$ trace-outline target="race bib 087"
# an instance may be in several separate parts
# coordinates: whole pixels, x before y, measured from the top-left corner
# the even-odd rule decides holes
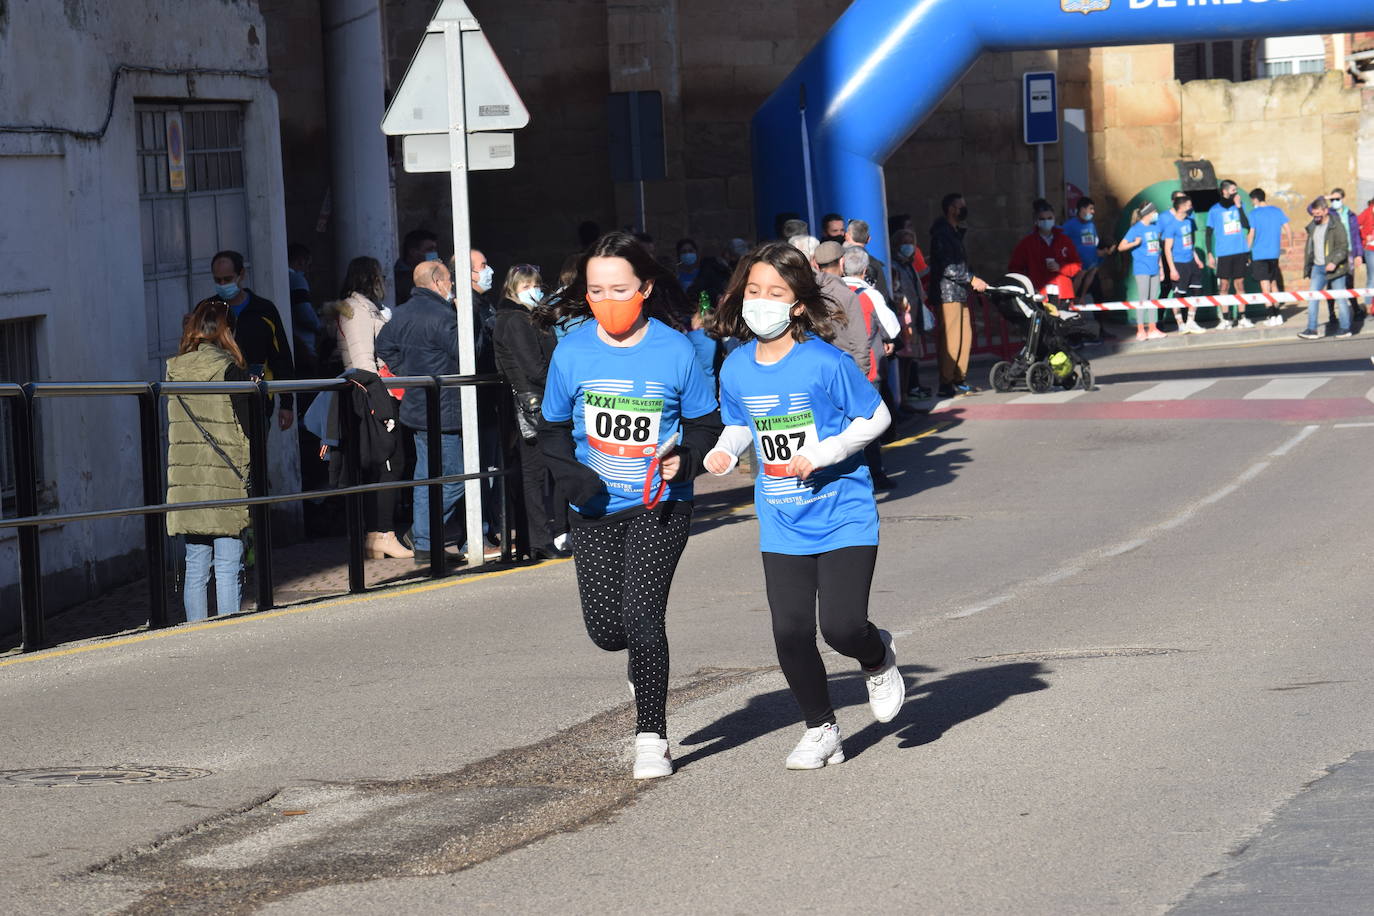
[[[652,457],[657,449],[664,400],[660,398],[640,398],[587,392],[584,397],[584,413],[585,431],[589,445],[596,450],[615,457]]]
[[[772,477],[788,477],[788,464],[805,445],[819,441],[813,411],[806,410],[782,416],[754,417],[756,445],[764,475]]]

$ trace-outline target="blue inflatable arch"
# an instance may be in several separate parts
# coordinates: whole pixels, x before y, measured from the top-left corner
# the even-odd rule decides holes
[[[752,122],[753,164],[758,235],[771,234],[775,214],[791,211],[816,218],[827,209],[867,219],[875,226],[870,251],[887,259],[883,163],[910,136],[984,51],[1030,50],[1352,32],[1374,27],[1373,0],[856,0],[758,111]],[[1018,131],[1019,111],[1008,113],[1008,131]]]

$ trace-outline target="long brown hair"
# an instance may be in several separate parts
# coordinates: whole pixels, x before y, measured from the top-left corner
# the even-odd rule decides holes
[[[800,342],[811,336],[829,342],[836,336],[836,320],[843,320],[842,312],[837,318],[835,302],[821,291],[807,257],[791,243],[776,241],[762,244],[741,258],[719,303],[707,320],[706,326],[710,334],[718,338],[731,337],[747,342],[755,336],[743,319],[742,308],[750,270],[755,264],[766,263],[775,269],[796,297],[796,303],[805,307],[801,316],[792,316],[790,330],[794,340]]]
[[[587,300],[586,266],[591,258],[621,258],[629,262],[635,276],[642,283],[653,281],[653,288],[645,301],[643,311],[645,316],[655,318],[680,331],[685,331],[690,324],[691,309],[677,277],[666,267],[653,258],[643,244],[626,232],[611,232],[601,237],[578,259],[576,278],[533,313],[534,319],[547,327],[568,320],[592,317]]]
[[[211,297],[199,302],[183,321],[183,331],[177,355],[184,355],[198,349],[202,343],[208,343],[225,351],[239,368],[245,368],[246,363],[230,329],[228,303],[220,297]]]

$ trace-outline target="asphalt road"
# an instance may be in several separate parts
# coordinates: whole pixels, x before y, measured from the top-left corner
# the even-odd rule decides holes
[[[629,721],[622,658],[606,658],[583,634],[568,562],[160,633],[141,641],[0,662],[3,770],[141,765],[207,771],[153,773],[153,781],[44,788],[0,783],[0,878],[10,911],[28,913],[143,912],[783,912],[1052,913],[1367,912],[1374,880],[1369,588],[1370,442],[1374,434],[1374,340],[1330,341],[1121,356],[1095,361],[1099,391],[1044,396],[987,393],[940,406],[885,455],[898,487],[879,501],[885,521],[871,616],[893,632],[911,687],[904,711],[889,725],[873,723],[851,664],[829,657],[849,761],[818,772],[787,772],[781,764],[802,730],[772,653],[753,518],[747,508],[700,519],[675,583],[670,620],[675,690],[669,725],[680,772],[647,785],[626,780]]]

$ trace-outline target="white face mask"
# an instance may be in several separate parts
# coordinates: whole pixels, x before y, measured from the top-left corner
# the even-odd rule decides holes
[[[1048,232],[1053,229],[1055,222],[1053,219],[1041,219],[1036,223],[1043,232]]]
[[[489,291],[493,284],[494,272],[493,268],[488,265],[479,272],[477,283],[479,289],[483,292]]]
[[[781,336],[791,324],[791,310],[795,302],[789,303],[771,299],[748,299],[743,302],[742,316],[747,326],[760,340],[769,341]]]
[[[542,289],[537,287],[532,287],[521,291],[517,294],[517,298],[521,303],[530,308],[537,306],[544,299],[544,294]]]

